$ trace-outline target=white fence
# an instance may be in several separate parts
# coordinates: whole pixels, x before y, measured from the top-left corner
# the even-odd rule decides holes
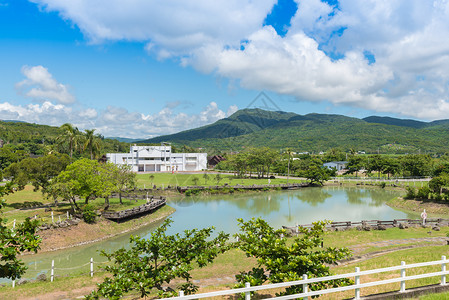
[[[77,266],[73,267],[65,268],[60,267],[58,268],[55,267],[55,262],[56,261],[52,260],[51,267],[49,270],[50,274],[50,281],[52,282],[55,280],[56,276],[64,276],[68,276],[67,270],[68,271],[74,270],[90,266],[90,270],[91,271],[82,273],[83,274],[89,274],[92,278],[94,274],[94,264],[100,265],[101,264],[105,264],[109,262],[110,261],[96,262],[92,259],[94,258],[90,258],[90,261],[82,265]],[[12,287],[14,288],[16,284],[16,280],[12,280]],[[40,269],[39,274],[46,274],[41,271]],[[62,275],[60,274],[63,273]],[[76,274],[79,275],[81,274]]]
[[[303,293],[271,298],[266,299],[293,299],[300,298],[307,299],[312,296],[322,295],[353,290],[355,295],[355,299],[360,299],[361,288],[364,288],[400,282],[400,288],[399,292],[405,292],[406,288],[406,281],[432,277],[441,276],[441,285],[446,285],[446,277],[449,273],[446,269],[446,264],[449,262],[444,255],[441,260],[407,265],[404,261],[398,266],[362,271],[356,266],[355,272],[324,277],[307,279],[307,275],[303,275],[303,280],[294,281],[250,287],[248,282],[245,288],[234,289],[193,295],[184,296],[182,291],[179,292],[180,296],[165,299],[197,299],[230,295],[235,294],[245,294],[245,300],[250,300],[250,293],[263,290],[272,289],[276,289],[299,285],[303,285]],[[354,279],[355,284],[341,287],[315,291],[308,291],[308,284],[333,280],[347,278]],[[370,282],[365,283],[361,283],[360,276],[382,273],[400,270],[399,277],[390,279]],[[406,276],[406,269],[423,267],[435,265],[441,265],[441,271],[410,276]]]

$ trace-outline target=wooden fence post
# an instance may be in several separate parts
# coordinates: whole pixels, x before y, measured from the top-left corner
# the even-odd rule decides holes
[[[400,284],[400,292],[405,292],[405,281],[406,280],[402,280]],[[405,279],[404,278],[406,277],[406,269],[404,268],[402,269],[401,270],[401,278]],[[406,263],[403,261],[401,261],[401,266],[405,267]]]

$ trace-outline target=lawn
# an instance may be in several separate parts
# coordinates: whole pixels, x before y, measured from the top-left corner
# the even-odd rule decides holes
[[[236,185],[256,185],[269,184],[267,178],[260,179],[254,178],[238,178],[232,175],[217,173],[198,173],[194,174],[170,173],[151,173],[149,174],[137,174],[137,184],[138,188],[149,188],[154,185],[157,187],[178,186],[192,186],[197,185],[206,186],[225,185],[223,184]],[[276,178],[274,179],[270,179],[271,185],[283,184],[287,184],[287,178]],[[305,180],[291,177],[293,178],[289,178],[289,183],[298,183],[305,182]],[[217,180],[217,174],[219,174],[220,180]],[[205,178],[205,174],[207,174],[207,178]]]
[[[68,294],[72,297],[88,294],[89,289],[95,288],[95,283],[100,282],[104,273],[98,272],[93,279],[84,275],[75,276],[70,278],[58,277],[54,283],[46,282],[32,283],[14,288],[8,287],[0,287],[0,298],[5,297],[9,299],[19,299],[25,296],[31,297],[46,294]],[[238,272],[251,269],[256,263],[254,258],[247,258],[241,250],[234,249],[219,256],[212,264],[201,269],[196,269],[192,272],[193,280],[199,281],[202,286],[205,282],[212,285],[200,288],[200,293],[233,287],[232,283],[220,282],[226,277],[233,278]],[[400,264],[403,259],[408,264],[441,259],[441,255],[447,255],[449,246],[426,246],[413,249],[402,250],[386,254],[363,261],[340,266],[335,266],[331,268],[332,273],[339,274],[353,272],[355,267],[365,270],[381,268]],[[394,240],[395,239],[420,238],[428,236],[428,229],[422,228],[411,228],[404,230],[395,228],[382,231],[363,232],[354,230],[342,232],[330,232],[325,236],[324,245],[336,247],[357,245],[370,242]],[[378,274],[362,276],[361,283],[390,278],[399,276],[399,272],[390,272]],[[368,288],[361,291],[363,295],[399,289],[399,283],[386,286]],[[407,288],[424,285],[439,283],[439,277],[410,281],[406,283]],[[406,270],[408,275],[440,270],[441,266]],[[322,297],[319,299],[341,299],[345,297],[353,297],[354,291]],[[439,232],[434,235],[443,236],[449,231],[448,227]],[[436,294],[423,299],[445,299]],[[420,245],[419,241],[411,241],[407,245]],[[371,247],[368,251],[378,251],[383,248]]]

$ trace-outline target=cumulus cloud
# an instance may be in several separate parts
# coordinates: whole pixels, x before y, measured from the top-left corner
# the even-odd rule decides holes
[[[16,84],[16,88],[19,92],[24,94],[24,95],[33,99],[42,101],[49,100],[55,100],[60,103],[65,104],[70,104],[76,101],[75,100],[74,96],[70,94],[66,85],[57,82],[49,72],[48,69],[42,66],[36,66],[32,67],[28,66],[24,66],[21,70],[26,79]]]
[[[158,1],[154,0],[133,0],[132,3],[120,0],[79,0],[75,1],[57,0],[29,0],[47,11],[57,11],[62,17],[75,23],[92,42],[97,43],[107,40],[130,40],[147,42],[146,51],[155,52],[161,59],[176,55],[184,54],[204,44],[222,43],[235,45],[239,43],[242,37],[249,34],[261,26],[267,15],[277,0],[217,0],[212,2],[208,0],[191,1],[175,0]]]
[[[146,115],[138,112],[131,112],[124,108],[111,106],[101,111],[97,111],[92,108],[76,109],[60,104],[55,105],[47,101],[41,104],[15,105],[8,102],[0,103],[0,120],[16,120],[47,125],[58,126],[68,122],[73,124],[81,129],[90,129],[95,128],[97,131],[105,136],[116,136],[145,139],[146,138],[169,134],[206,125],[222,118],[226,117],[226,113],[219,108],[215,102],[212,102],[204,108],[197,114],[175,113],[172,109],[165,107],[161,111]],[[235,110],[234,106],[228,107],[228,112]]]
[[[285,35],[280,36],[271,26],[262,24],[276,2],[272,0],[253,1],[249,0],[188,1],[172,0],[162,1],[134,0],[132,5],[119,0],[80,0],[76,1],[54,0],[30,0],[46,11],[57,11],[63,18],[76,24],[90,41],[99,43],[106,40],[132,40],[146,43],[146,50],[159,58],[178,57],[183,66],[192,66],[200,71],[226,77],[248,89],[267,90],[293,96],[299,101],[327,101],[336,105],[344,105],[426,119],[448,118],[449,108],[449,1],[443,0],[428,1],[416,0],[383,1],[373,0],[339,0],[335,6],[319,0],[296,0],[298,8]],[[215,109],[210,106],[212,116]]]

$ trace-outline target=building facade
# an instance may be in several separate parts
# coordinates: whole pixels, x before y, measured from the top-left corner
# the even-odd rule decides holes
[[[135,145],[130,147],[130,153],[106,153],[107,161],[119,165],[131,165],[132,171],[139,172],[164,172],[187,171],[198,171],[207,169],[207,153],[172,153],[170,145],[154,146],[137,146]]]

